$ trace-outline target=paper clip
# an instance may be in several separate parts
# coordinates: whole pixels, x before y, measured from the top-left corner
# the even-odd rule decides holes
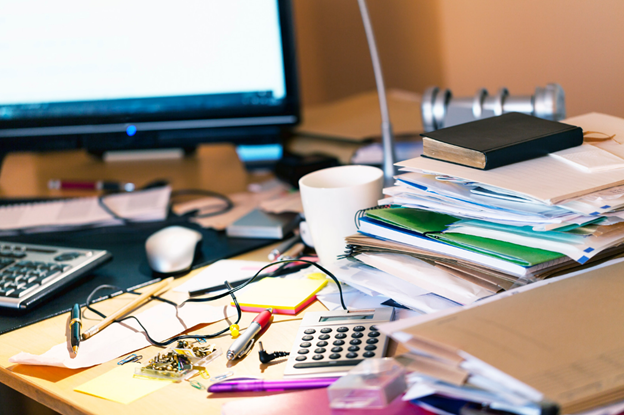
[[[116,364],[121,365],[123,365],[130,362],[136,362],[140,361],[141,358],[142,360],[142,355],[138,355],[134,353],[121,360]]]
[[[212,382],[216,382],[227,378],[233,375],[234,373],[231,371],[225,373],[214,377],[209,380]]]
[[[195,388],[199,390],[203,390],[207,388],[204,385],[197,381],[189,380],[190,385]]]

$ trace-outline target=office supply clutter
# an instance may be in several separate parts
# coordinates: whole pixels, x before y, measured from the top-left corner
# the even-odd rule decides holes
[[[439,367],[465,371],[468,375],[454,380],[435,377],[415,376],[412,380],[413,396],[425,396],[437,393],[460,399],[480,397],[482,403],[496,404],[495,408],[519,413],[556,411],[557,406],[562,414],[579,413],[624,400],[624,337],[619,329],[624,323],[624,307],[622,302],[624,262],[620,259],[613,263],[520,288],[513,295],[503,294],[465,308],[458,308],[435,315],[399,321],[380,327],[382,331],[395,338],[416,354],[416,358],[436,362]]]
[[[45,300],[51,298],[59,289],[83,276],[90,271],[111,259],[110,253],[103,250],[80,249],[76,248],[29,244],[0,241],[0,268],[1,272],[0,307],[19,309],[28,309]]]
[[[486,170],[538,157],[583,144],[583,132],[581,128],[554,121],[547,120],[516,112],[511,112],[505,114],[466,123],[422,134],[423,140],[423,156]]]
[[[270,308],[269,308],[259,313],[242,335],[237,338],[227,351],[226,356],[228,360],[233,360],[244,357],[252,348],[255,340],[255,336],[259,334],[263,330],[267,328],[271,321],[273,310]]]
[[[382,357],[386,354],[387,337],[377,329],[377,325],[392,320],[395,310],[391,307],[365,310],[341,310],[321,312],[307,312],[302,320],[284,372],[284,377],[314,377],[341,376],[354,366],[366,359]]]

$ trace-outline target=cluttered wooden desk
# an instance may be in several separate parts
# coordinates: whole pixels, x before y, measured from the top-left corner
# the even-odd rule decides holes
[[[67,333],[68,315],[61,315],[0,336],[1,382],[63,414],[96,414],[125,413],[130,414],[177,413],[219,413],[223,402],[241,397],[247,394],[226,394],[222,397],[207,399],[206,392],[191,387],[189,383],[174,384],[135,402],[124,405],[74,391],[74,388],[117,367],[117,360],[86,369],[74,370],[55,367],[15,365],[7,360],[22,350],[39,355],[53,346],[68,341]],[[205,188],[225,193],[244,191],[249,181],[255,180],[245,171],[232,146],[201,146],[196,156],[188,160],[174,160],[151,162],[123,163],[112,166],[95,160],[80,152],[39,155],[35,154],[17,154],[8,158],[3,168],[0,186],[4,197],[60,196],[60,192],[47,190],[48,179],[55,178],[105,179],[135,182],[140,185],[156,178],[168,179],[176,188]],[[256,345],[248,357],[229,366],[224,354],[210,365],[210,376],[216,376],[231,371],[237,376],[260,377],[267,379],[281,378],[284,364],[260,364]],[[294,340],[301,316],[276,315],[269,331],[262,336],[264,347],[271,350],[289,350]],[[129,293],[97,305],[106,314],[128,301]],[[225,320],[193,329],[192,333],[209,333],[227,327]],[[267,255],[274,246],[270,246],[245,255],[240,258],[266,261]],[[215,344],[226,351],[233,340],[229,334],[214,339]],[[247,327],[257,313],[244,313],[240,325],[241,331]],[[160,350],[150,346],[138,352],[147,360]],[[181,301],[181,293],[170,292],[167,297],[177,301]],[[183,283],[199,271],[194,271],[189,275],[175,281],[175,285]],[[320,303],[309,305],[308,310],[325,310]],[[85,328],[95,323],[85,315]],[[227,305],[229,299],[219,300],[216,305]],[[140,310],[154,306],[153,301]],[[209,385],[208,380],[201,381]]]

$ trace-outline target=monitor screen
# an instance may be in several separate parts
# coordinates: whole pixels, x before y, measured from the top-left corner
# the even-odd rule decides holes
[[[227,141],[250,143],[275,140],[284,129],[295,124],[300,118],[290,3],[286,0],[180,0],[176,1],[112,0],[104,2],[87,2],[75,0],[38,0],[22,1],[0,0],[0,151],[85,147],[94,152],[121,149],[171,147],[191,147],[200,142]]]

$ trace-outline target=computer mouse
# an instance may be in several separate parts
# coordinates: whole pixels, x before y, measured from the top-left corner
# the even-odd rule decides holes
[[[152,270],[159,273],[168,274],[181,272],[190,269],[199,243],[202,239],[201,233],[191,229],[179,226],[171,226],[162,229],[156,232],[147,238],[145,245],[148,262]]]

